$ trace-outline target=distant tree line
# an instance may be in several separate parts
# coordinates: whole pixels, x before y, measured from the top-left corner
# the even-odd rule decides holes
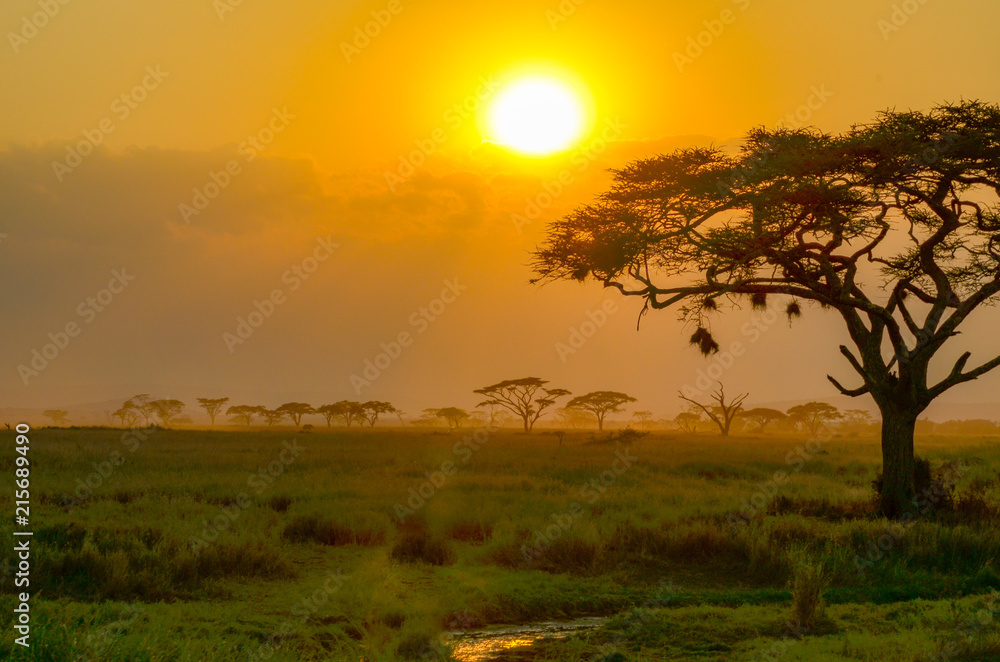
[[[548,387],[548,381],[534,376],[498,382],[473,391],[484,398],[472,411],[456,406],[428,408],[408,423],[418,426],[442,425],[454,430],[469,425],[500,427],[517,420],[525,432],[531,432],[538,421],[552,412],[556,426],[574,429],[596,428],[602,432],[610,416],[623,413],[625,406],[637,402],[635,397],[619,391],[594,391],[575,397],[566,389]],[[733,431],[748,434],[762,434],[773,432],[818,434],[822,429],[835,427],[841,433],[878,433],[879,424],[869,411],[857,409],[840,410],[832,404],[815,401],[793,406],[784,411],[765,407],[744,408],[748,393],[727,397],[724,386],[719,382],[718,389],[698,401],[696,393],[678,393],[687,408],[671,419],[656,418],[651,410],[637,409],[623,422],[627,426],[647,430],[655,428],[676,430],[687,433],[715,431],[724,436]],[[256,423],[272,426],[286,422],[300,428],[306,416],[321,416],[328,425],[373,427],[387,416],[395,415],[402,424],[406,424],[405,414],[389,402],[372,400],[363,402],[344,400],[316,407],[304,402],[288,402],[274,408],[257,405],[229,405],[230,398],[197,398],[197,406],[204,411],[213,427],[222,413],[232,422],[249,428]],[[157,424],[163,427],[193,423],[184,413],[187,404],[177,399],[154,399],[148,394],[140,394],[128,399],[117,410],[107,413],[110,420],[124,427]],[[965,434],[1000,434],[1000,423],[986,419],[956,420],[937,423],[922,418],[917,426],[920,433]],[[42,413],[56,425],[66,425],[69,412],[51,408]],[[556,407],[558,400],[568,398],[563,407]]]
[[[301,402],[289,402],[272,409],[259,405],[236,405],[225,407],[231,399],[225,398],[197,398],[198,406],[205,411],[213,426],[224,409],[229,421],[250,427],[258,418],[271,427],[286,419],[295,427],[301,426],[304,417],[310,415],[321,415],[329,427],[336,421],[349,427],[355,423],[373,427],[383,415],[401,413],[389,402],[378,401],[356,402],[347,400],[317,407]],[[164,427],[177,424],[191,424],[191,418],[182,414],[187,404],[177,399],[151,399],[150,394],[140,394],[128,399],[116,410],[108,413],[109,419],[125,427],[131,427],[141,424],[148,426],[155,422]],[[60,414],[65,418],[66,413],[54,410],[45,413],[50,418]]]

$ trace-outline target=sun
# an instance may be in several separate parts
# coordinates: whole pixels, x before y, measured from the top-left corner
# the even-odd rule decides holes
[[[552,72],[532,72],[513,76],[492,95],[486,110],[485,123],[486,139],[521,154],[531,156],[545,156],[570,149],[580,141],[590,129],[590,113],[586,92],[569,79]]]

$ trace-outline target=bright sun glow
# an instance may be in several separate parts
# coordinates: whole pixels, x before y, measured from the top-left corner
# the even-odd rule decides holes
[[[555,75],[538,73],[521,75],[502,86],[493,96],[487,110],[486,125],[489,140],[526,155],[543,156],[571,148],[581,139],[589,128],[588,107],[583,95],[569,82]]]

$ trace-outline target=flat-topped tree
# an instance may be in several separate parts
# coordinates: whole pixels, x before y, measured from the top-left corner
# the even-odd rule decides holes
[[[765,428],[772,422],[788,418],[786,414],[780,410],[769,408],[754,408],[742,411],[737,415],[756,424],[756,432],[764,432]]]
[[[654,417],[652,412],[648,410],[641,410],[633,412],[633,417],[641,428],[646,429],[652,426]]]
[[[133,403],[132,400],[128,400],[118,409],[109,414],[112,419],[119,419],[123,428],[127,427],[132,428],[138,420],[140,413],[137,408]]]
[[[289,402],[279,406],[276,411],[287,417],[296,427],[300,426],[303,416],[316,413],[316,410],[310,405],[306,403],[296,402]]]
[[[215,425],[216,418],[229,400],[229,397],[215,399],[207,398],[197,398],[197,401],[200,407],[205,410],[206,414],[210,417],[211,425]]]
[[[269,427],[273,426],[281,422],[285,418],[286,414],[278,409],[268,409],[264,408],[260,413],[266,423]]]
[[[787,410],[787,417],[793,421],[803,423],[812,436],[817,436],[824,427],[833,422],[842,418],[843,416],[836,407],[828,403],[815,401],[801,405],[793,406]]]
[[[594,415],[598,423],[599,431],[603,431],[603,423],[607,414],[621,412],[624,404],[636,402],[636,398],[620,392],[608,391],[597,391],[572,398],[567,404],[566,408],[584,410]]]
[[[57,409],[51,409],[43,411],[43,415],[52,420],[54,425],[59,426],[66,424],[68,417],[68,411]]]
[[[159,418],[162,426],[167,427],[176,420],[185,406],[184,402],[174,399],[161,399],[161,400],[148,401],[148,405],[155,416]]]
[[[228,407],[226,415],[231,417],[232,420],[243,423],[249,428],[257,416],[263,415],[266,410],[264,406],[238,405]]]
[[[326,422],[328,427],[332,427],[332,423],[335,418],[342,418],[346,412],[346,401],[342,401],[338,403],[323,405],[317,408],[316,409],[316,413],[322,415]]]
[[[856,126],[842,135],[825,135],[814,130],[758,129],[750,132],[740,154],[730,156],[717,149],[688,149],[635,162],[615,172],[615,184],[595,202],[550,225],[546,242],[535,254],[538,279],[591,279],[645,301],[643,312],[675,306],[697,330],[692,339],[707,354],[719,349],[707,325],[711,313],[748,301],[755,307],[783,306],[790,319],[802,314],[801,301],[813,302],[841,318],[854,349],[839,347],[861,382],[853,388],[829,378],[841,393],[852,396],[870,395],[881,412],[884,483],[880,497],[884,514],[902,518],[914,495],[913,432],[918,415],[939,395],[1000,365],[1000,357],[992,353],[972,368],[967,350],[951,365],[932,368],[932,359],[976,309],[995,301],[1000,288],[1000,106],[965,101],[924,112],[884,112],[872,124]]]
[[[369,427],[374,427],[381,415],[395,413],[396,409],[391,403],[383,401],[368,401],[361,404],[361,418],[369,424]]]
[[[702,419],[701,414],[691,411],[679,413],[673,420],[681,431],[689,433],[695,433]]]
[[[544,411],[553,405],[558,398],[570,395],[570,391],[563,389],[548,389],[544,387],[549,381],[534,377],[523,378],[503,381],[474,391],[475,393],[486,396],[486,400],[478,406],[502,407],[522,419],[525,434],[529,433]]]
[[[149,394],[138,394],[127,401],[124,405],[132,407],[144,418],[146,427],[150,427],[150,421],[155,412],[151,404]]]
[[[428,410],[426,411],[433,411],[436,417],[445,419],[450,428],[460,428],[465,420],[469,418],[469,413],[463,409],[455,407],[446,407],[444,408]]]

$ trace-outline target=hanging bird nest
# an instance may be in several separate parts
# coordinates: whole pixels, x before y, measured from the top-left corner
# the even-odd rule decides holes
[[[706,328],[699,326],[690,339],[690,343],[697,346],[703,355],[707,356],[719,352],[719,345],[714,339],[711,334]]]

